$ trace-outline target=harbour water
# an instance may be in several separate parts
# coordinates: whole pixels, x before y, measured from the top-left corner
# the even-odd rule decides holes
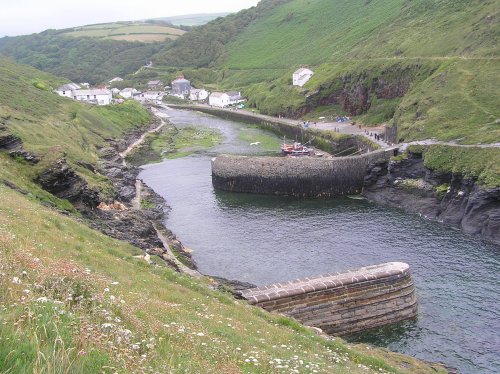
[[[202,273],[249,282],[260,285],[334,271],[341,271],[389,261],[400,261],[410,263],[419,300],[419,315],[417,319],[357,335],[351,339],[373,344],[431,361],[440,361],[457,368],[463,373],[500,373],[500,313],[499,309],[500,277],[500,248],[466,235],[459,231],[395,209],[379,206],[357,198],[348,198],[317,200],[298,200],[279,197],[224,193],[214,190],[211,184],[210,160],[213,156],[220,153],[256,154],[260,152],[259,148],[240,141],[238,135],[246,125],[194,112],[169,110],[170,121],[177,126],[195,125],[216,128],[224,135],[224,142],[207,152],[143,167],[140,178],[166,199],[171,208],[166,224],[184,244],[194,250],[194,259]]]

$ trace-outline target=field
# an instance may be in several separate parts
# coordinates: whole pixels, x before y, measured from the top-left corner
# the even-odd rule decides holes
[[[146,42],[157,42],[169,39],[174,40],[186,32],[185,31],[172,27],[144,23],[122,22],[102,24],[78,27],[62,34],[65,35],[75,37],[90,37],[104,39]]]

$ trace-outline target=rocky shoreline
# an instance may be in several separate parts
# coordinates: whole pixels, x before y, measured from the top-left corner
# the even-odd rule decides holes
[[[400,208],[409,213],[416,213],[425,218],[447,225],[459,228],[466,233],[500,245],[500,187],[492,188],[484,188],[478,185],[475,180],[464,178],[462,174],[444,173],[429,169],[424,164],[422,153],[408,151],[408,157],[398,161],[377,161],[368,166],[363,189],[363,195],[371,201],[380,204]]]

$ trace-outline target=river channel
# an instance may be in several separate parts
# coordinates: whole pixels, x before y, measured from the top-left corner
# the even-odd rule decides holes
[[[241,140],[240,133],[247,130],[247,125],[196,112],[176,110],[165,110],[171,122],[178,127],[193,125],[219,129],[223,136],[221,144],[206,152],[143,167],[140,178],[165,198],[171,209],[165,224],[184,244],[194,250],[194,259],[202,273],[261,285],[329,272],[343,271],[369,265],[392,261],[401,261],[410,264],[419,301],[418,320],[406,322],[360,334],[352,338],[356,341],[369,343],[434,362],[440,361],[459,369],[461,373],[500,373],[500,248],[422,218],[355,198],[345,198],[321,200],[298,200],[279,197],[226,193],[214,190],[211,184],[211,157],[221,153],[256,154],[268,152]]]

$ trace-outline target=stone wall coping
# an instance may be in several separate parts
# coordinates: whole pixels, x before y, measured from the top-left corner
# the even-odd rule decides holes
[[[241,291],[242,296],[252,304],[305,294],[311,292],[321,291],[329,289],[348,286],[354,284],[378,279],[382,279],[397,275],[402,275],[409,272],[409,265],[401,262],[389,262],[365,267],[340,273],[341,272],[320,275],[258,287]]]

